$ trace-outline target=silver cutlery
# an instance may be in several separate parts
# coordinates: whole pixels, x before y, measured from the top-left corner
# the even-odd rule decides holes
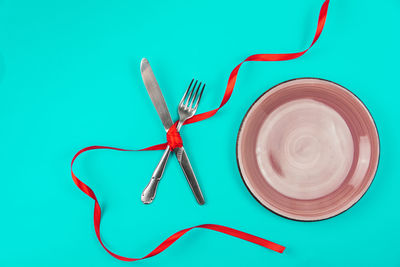
[[[159,86],[147,59],[142,59],[141,68],[142,77],[146,88],[166,131],[173,125],[173,123]],[[205,86],[204,84],[200,92],[201,82],[196,89],[197,81],[193,86],[193,79],[190,85],[180,103],[178,109],[179,116],[180,118],[176,129],[179,131],[184,122],[195,114]],[[183,147],[179,147],[173,150],[183,171],[192,191],[196,199],[199,204],[204,204],[205,202],[197,180],[185,151]],[[148,204],[152,202],[155,196],[158,184],[163,174],[170,152],[170,148],[168,146],[155,170],[149,183],[144,190],[141,197],[143,203]]]

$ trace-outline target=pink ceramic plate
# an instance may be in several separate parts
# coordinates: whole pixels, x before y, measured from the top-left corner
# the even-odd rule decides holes
[[[332,217],[348,209],[360,199],[369,187],[375,175],[379,158],[379,138],[374,121],[367,109],[357,97],[342,86],[329,81],[311,78],[303,78],[284,82],[267,91],[251,106],[242,123],[237,139],[237,158],[240,172],[245,183],[251,193],[263,206],[280,215],[292,219],[306,221],[320,220]]]

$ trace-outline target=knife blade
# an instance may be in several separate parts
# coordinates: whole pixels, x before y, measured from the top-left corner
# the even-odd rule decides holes
[[[140,66],[142,78],[146,89],[157,112],[163,124],[165,130],[167,131],[173,124],[169,111],[163,96],[160,88],[148,61],[147,59],[143,58]]]
[[[172,120],[163,96],[160,88],[157,82],[154,74],[147,59],[143,58],[140,67],[143,81],[145,85],[146,89],[157,112],[163,124],[165,131],[168,131],[173,124]],[[186,152],[183,147],[174,150],[175,154],[187,180],[192,191],[197,201],[201,205],[205,203],[203,195],[200,188],[196,177],[194,173],[189,160],[187,156]]]

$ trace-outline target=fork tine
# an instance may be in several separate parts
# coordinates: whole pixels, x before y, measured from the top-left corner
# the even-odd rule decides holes
[[[192,108],[193,103],[196,98],[196,97],[198,94],[200,87],[201,89],[202,82],[200,82],[197,88],[193,97],[192,98],[190,103],[189,108]]]
[[[195,109],[196,111],[201,98],[206,84],[203,84],[203,86],[201,90],[198,98],[197,99],[196,103],[194,107],[194,111]]]
[[[187,108],[191,97],[196,86],[198,82],[198,81],[197,79],[193,86],[191,91],[190,92],[189,96],[188,96],[186,101],[185,102],[185,108]]]
[[[193,84],[194,79],[193,78],[189,85],[186,91],[179,104],[180,107],[183,103],[186,97],[188,92],[189,92],[189,88],[190,89],[192,84]]]

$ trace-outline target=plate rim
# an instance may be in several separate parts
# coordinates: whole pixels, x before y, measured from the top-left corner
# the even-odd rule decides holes
[[[347,211],[351,208],[362,199],[369,189],[374,181],[378,171],[380,164],[381,151],[380,136],[378,128],[376,123],[369,109],[359,97],[354,93],[345,87],[337,83],[327,79],[312,77],[300,77],[298,78],[293,78],[279,83],[271,87],[261,94],[250,106],[243,117],[237,134],[236,141],[236,161],[240,176],[244,184],[251,195],[255,200],[265,208],[275,214],[286,219],[301,222],[315,222],[327,220],[342,214]],[[245,180],[239,162],[238,148],[239,144],[239,137],[242,130],[243,124],[253,106],[266,94],[277,87],[285,83],[291,82],[297,80],[303,80],[305,79],[319,80],[322,81],[332,83],[342,88],[354,96],[365,108],[369,114],[375,127],[377,135],[378,147],[378,155],[376,167],[371,181],[364,193],[357,199],[354,203],[344,210],[334,215],[325,218],[312,220],[306,220],[291,218],[287,216],[280,214],[263,204],[253,193],[250,189]]]

